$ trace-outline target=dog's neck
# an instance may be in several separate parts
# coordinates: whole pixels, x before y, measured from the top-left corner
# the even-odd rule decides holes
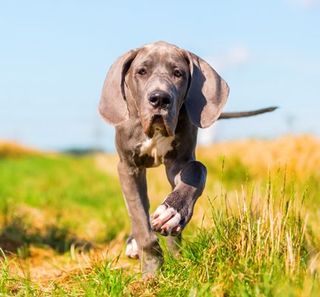
[[[147,137],[141,144],[140,151],[140,156],[148,155],[154,159],[153,167],[159,166],[160,164],[164,163],[164,158],[167,153],[173,149],[172,145],[173,139],[174,141],[174,136],[165,137],[158,131],[156,131],[153,136],[152,138]]]

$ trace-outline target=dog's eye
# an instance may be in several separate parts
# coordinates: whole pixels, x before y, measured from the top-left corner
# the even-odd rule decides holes
[[[177,69],[174,69],[173,74],[174,76],[178,78],[182,77],[183,74],[181,70]]]
[[[136,72],[140,75],[145,75],[147,72],[145,68],[142,68],[140,69]]]

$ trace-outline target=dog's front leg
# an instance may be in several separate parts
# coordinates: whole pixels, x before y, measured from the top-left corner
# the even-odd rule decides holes
[[[149,202],[147,194],[146,177],[146,169],[129,166],[123,161],[118,164],[118,171],[121,185],[124,196],[131,221],[132,227],[132,234],[137,243],[139,250],[139,257],[141,260],[141,265],[142,273],[145,275],[153,274],[161,265],[163,261],[161,248],[160,248],[157,236],[151,229],[149,215]]]
[[[198,161],[190,160],[189,162],[169,164],[166,169],[169,180],[174,186],[173,190],[156,210],[152,217],[151,224],[154,231],[159,232],[163,235],[179,235],[183,229],[190,220],[192,216],[195,203],[200,195],[201,195],[205,185],[206,175],[206,169],[204,165]]]

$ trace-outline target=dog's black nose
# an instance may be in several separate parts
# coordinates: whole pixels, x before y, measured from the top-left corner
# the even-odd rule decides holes
[[[156,91],[152,93],[151,93],[148,99],[150,104],[155,108],[159,108],[167,109],[170,105],[172,100],[170,95],[166,92],[162,91]]]

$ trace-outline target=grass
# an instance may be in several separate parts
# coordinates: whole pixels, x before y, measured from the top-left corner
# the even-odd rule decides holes
[[[232,296],[318,296],[320,289],[320,215],[320,140],[307,136],[283,138],[271,141],[247,141],[219,144],[213,147],[201,148],[198,152],[198,159],[203,161],[209,170],[206,189],[196,206],[194,217],[185,231],[181,257],[175,258],[165,251],[165,264],[156,278],[142,281],[137,261],[127,260],[123,255],[125,237],[131,231],[116,174],[116,157],[98,154],[79,157],[67,155],[36,153],[15,153],[6,148],[6,154],[0,154],[0,246],[2,250],[0,278],[0,293],[5,296]],[[163,169],[153,169],[148,174],[152,210],[158,205],[169,191],[169,186],[164,181]]]

